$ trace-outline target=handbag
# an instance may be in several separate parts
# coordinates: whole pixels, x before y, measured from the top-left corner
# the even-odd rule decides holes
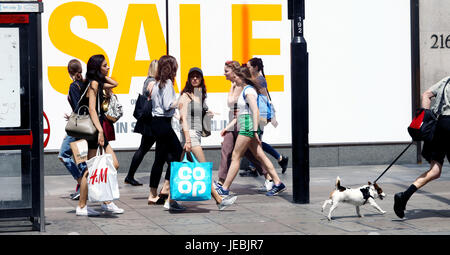
[[[441,100],[438,106],[438,113],[435,114],[431,109],[427,109],[421,108],[417,110],[415,116],[412,121],[408,128],[407,127],[408,132],[414,141],[420,141],[431,142],[433,138],[439,116],[440,116],[441,106],[442,102],[445,97],[445,91],[446,87],[450,81],[450,78],[443,88],[443,92]]]
[[[148,99],[146,96],[139,94],[135,104],[135,108],[133,114],[133,116],[137,119],[135,120],[140,120],[151,121],[152,117],[152,103],[151,96],[153,88],[155,84],[153,84],[149,90],[150,91]],[[148,86],[151,84],[147,84],[147,88],[148,90]]]
[[[193,162],[187,161],[187,153],[185,153],[183,161],[179,162],[171,162],[170,191],[171,199],[178,201],[199,201],[210,200],[211,198],[212,172],[213,162],[206,162],[202,163],[198,162],[192,152],[190,152]]]
[[[111,154],[106,154],[103,147],[100,151],[100,146],[97,150],[97,155],[86,162],[88,168],[89,174],[87,178],[88,186],[88,198],[90,202],[100,202],[111,201],[119,199],[120,195],[117,178],[117,171],[114,166],[113,159]]]
[[[135,104],[135,108],[133,114],[133,115],[136,119],[137,120],[143,119],[144,120],[151,120],[152,116],[152,100],[140,94],[139,94]]]
[[[105,113],[106,117],[114,123],[118,121],[123,115],[123,111],[122,106],[118,100],[117,96],[115,94],[111,94],[111,96],[109,99],[109,103],[107,109],[107,110]],[[106,101],[108,100],[103,100]]]
[[[97,130],[90,117],[89,113],[89,109],[86,105],[82,105],[84,106],[79,107],[77,112],[72,112],[70,116],[66,125],[65,129],[68,135],[74,137],[79,138],[83,138],[87,140],[92,140],[96,138],[97,134]],[[78,105],[88,90],[90,82],[77,104]],[[83,113],[84,114],[80,114],[81,110],[85,108],[88,110]]]
[[[207,114],[207,108],[202,110],[202,137],[207,137],[211,135],[211,124],[212,116],[211,116]]]

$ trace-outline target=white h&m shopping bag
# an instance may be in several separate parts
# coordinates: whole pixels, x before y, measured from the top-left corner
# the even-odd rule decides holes
[[[87,165],[89,173],[87,178],[88,186],[88,198],[90,202],[100,202],[117,200],[120,197],[118,184],[117,179],[117,171],[113,164],[113,159],[111,154],[106,154],[103,147],[100,154],[100,146],[97,151],[97,155],[91,159],[87,161]]]

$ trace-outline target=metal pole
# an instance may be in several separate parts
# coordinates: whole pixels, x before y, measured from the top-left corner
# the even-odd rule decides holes
[[[166,0],[166,55],[169,55],[169,0]]]
[[[305,17],[305,0],[288,0],[288,18],[292,20],[291,62],[291,97],[292,111],[291,115],[292,119],[292,145],[293,189],[293,199],[295,203],[306,204],[310,202],[309,187],[310,176],[309,161],[309,144],[308,135],[309,131],[308,98],[308,59],[307,44],[303,36],[303,21]]]

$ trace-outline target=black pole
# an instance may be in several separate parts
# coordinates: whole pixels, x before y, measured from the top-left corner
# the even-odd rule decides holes
[[[419,6],[419,0],[410,0],[411,32],[411,55],[412,59],[411,63],[412,85],[412,118],[414,118],[415,113],[416,109],[420,108],[421,104],[420,71],[420,39]],[[416,154],[417,164],[422,164],[421,147],[421,143],[419,140],[416,144]]]
[[[288,18],[292,20],[291,62],[291,97],[292,111],[291,115],[292,121],[292,145],[293,189],[293,199],[295,203],[306,204],[310,202],[309,195],[309,183],[310,179],[309,158],[309,144],[308,135],[309,131],[308,100],[308,59],[307,44],[303,36],[303,21],[305,17],[305,0],[288,0]]]
[[[166,0],[166,55],[169,55],[169,3],[168,1],[170,0]]]

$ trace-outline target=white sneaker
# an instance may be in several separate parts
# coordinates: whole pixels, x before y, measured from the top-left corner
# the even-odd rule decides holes
[[[274,184],[273,180],[270,180],[270,181],[266,179],[264,183],[258,190],[258,191],[262,192],[266,192],[271,190],[272,189]]]
[[[227,196],[223,198],[221,203],[217,205],[219,209],[219,210],[223,210],[227,207],[231,205],[236,201],[237,197],[238,196]]]
[[[112,202],[108,203],[110,204],[104,204],[104,202],[101,206],[102,210],[115,214],[120,214],[124,213],[124,210],[118,207]]]
[[[96,210],[90,208],[86,205],[85,207],[81,208],[78,206],[77,205],[76,211],[76,215],[79,216],[99,216],[100,214],[99,212],[95,211]]]

